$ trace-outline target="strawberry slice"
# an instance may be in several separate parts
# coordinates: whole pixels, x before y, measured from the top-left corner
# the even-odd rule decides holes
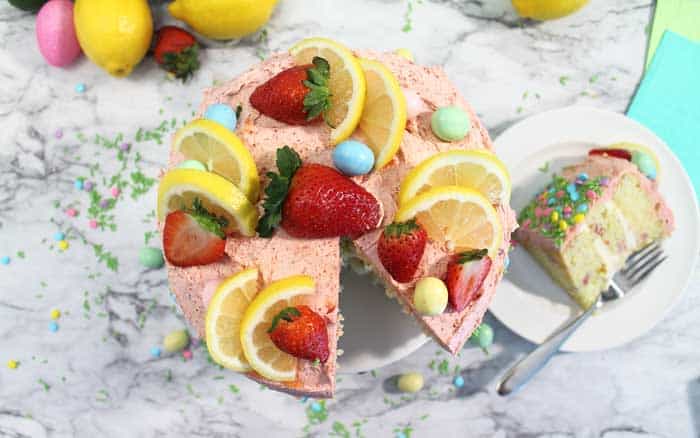
[[[424,228],[417,224],[415,220],[399,223],[393,223],[387,226],[380,237],[377,248],[379,258],[385,268],[397,282],[405,283],[412,280],[418,267],[424,252],[427,239],[427,234]]]
[[[225,219],[218,218],[204,210],[200,203],[195,199],[194,209],[190,211],[176,211],[167,215],[163,232],[163,245],[165,258],[173,265],[183,267],[206,265],[217,261],[223,257],[226,242],[223,230],[225,226]]]
[[[609,156],[623,159],[628,161],[632,161],[632,155],[630,151],[624,149],[608,148],[600,148],[596,149],[593,149],[588,152],[589,156],[599,155],[600,156]]]
[[[288,307],[283,309],[274,317],[268,333],[274,344],[281,350],[298,358],[325,363],[329,356],[327,325],[324,318],[305,305],[300,305],[295,307]]]
[[[448,302],[455,311],[460,311],[466,308],[468,304],[479,298],[481,291],[482,285],[491,268],[492,262],[485,249],[462,252],[454,256],[448,264],[446,282],[448,290]]]

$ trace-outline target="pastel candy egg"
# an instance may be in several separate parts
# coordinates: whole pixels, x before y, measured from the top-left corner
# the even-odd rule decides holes
[[[425,277],[417,281],[414,294],[413,301],[416,310],[421,314],[431,316],[440,314],[446,309],[448,298],[448,292],[445,283],[441,280],[435,277]]]
[[[415,118],[422,113],[429,111],[422,98],[418,94],[418,93],[410,89],[402,88],[402,91],[405,98],[406,104],[407,118],[411,119]]]
[[[343,173],[350,176],[362,175],[368,173],[374,165],[374,153],[369,147],[362,143],[354,140],[346,140],[337,145],[334,150],[332,155],[334,166]]]
[[[632,151],[632,161],[638,168],[640,172],[652,180],[656,179],[657,173],[656,165],[653,158],[648,154],[641,151]]]
[[[237,121],[236,114],[233,108],[227,104],[217,103],[208,106],[204,114],[204,118],[214,121],[218,123],[232,131],[236,130]]]
[[[465,111],[458,107],[454,106],[448,106],[440,108],[434,112],[431,118],[431,127],[434,134],[439,138],[445,141],[455,141],[462,140],[469,132],[471,123],[469,117]]]
[[[190,340],[189,333],[185,330],[177,330],[172,332],[165,337],[163,341],[163,346],[166,351],[171,353],[176,352],[182,351],[189,344]]]
[[[415,393],[421,390],[424,384],[424,380],[423,375],[417,372],[409,372],[398,377],[397,386],[400,391],[408,393]]]
[[[73,3],[69,0],[51,0],[40,9],[36,19],[36,34],[38,46],[42,55],[50,65],[61,67],[68,66],[80,56],[81,50],[76,35],[73,20]]]
[[[184,169],[191,169],[195,170],[206,171],[208,170],[204,164],[196,160],[186,160],[177,165],[177,168]]]
[[[158,248],[152,247],[143,247],[139,252],[139,260],[142,265],[147,268],[152,269],[156,269],[161,268],[164,264],[164,259],[162,251]]]
[[[584,203],[577,206],[576,211],[580,213],[586,213],[588,210],[588,205]]]

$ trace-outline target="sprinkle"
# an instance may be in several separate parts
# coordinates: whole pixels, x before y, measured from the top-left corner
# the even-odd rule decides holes
[[[562,220],[559,223],[559,227],[561,231],[566,231],[568,229],[568,225],[566,221]]]
[[[395,438],[408,438],[406,434],[402,431],[397,431],[399,432],[396,432]]]
[[[90,219],[88,223],[89,227],[93,229],[96,229],[98,225],[98,222],[94,219]]]
[[[182,350],[182,355],[185,360],[189,360],[192,359],[193,355],[192,351],[190,350],[184,350],[183,352]]]
[[[160,347],[156,346],[150,348],[150,355],[155,358],[156,358],[160,357],[162,352]]]
[[[322,411],[322,406],[317,402],[315,401],[311,403],[310,407],[313,412],[317,413]]]
[[[0,258],[0,264],[5,265],[9,265],[11,261],[10,257],[8,256],[2,256],[4,257]]]
[[[565,214],[569,214],[573,211],[572,210],[571,206],[568,205],[563,208],[563,213]]]
[[[539,207],[536,207],[534,212],[536,217],[539,218],[544,216],[544,212],[543,214],[544,209]]]
[[[54,232],[53,239],[56,241],[60,241],[65,239],[65,234],[62,232],[59,231],[55,233]]]
[[[599,182],[601,186],[607,187],[609,185],[610,181],[611,180],[607,177],[602,177]]]
[[[567,212],[563,214],[563,216],[566,220],[567,219],[571,217],[571,212]]]
[[[547,203],[548,206],[553,206],[555,203],[556,202],[554,198],[550,198]]]
[[[19,362],[15,360],[11,359],[12,360],[8,360],[7,365],[8,368],[11,369],[17,369],[19,365]]]
[[[68,241],[64,240],[58,242],[58,246],[60,250],[64,251],[68,249],[69,245]]]
[[[83,184],[83,190],[88,191],[88,192],[92,190],[94,185],[93,184],[91,181],[85,181]]]
[[[191,340],[191,348],[195,348],[199,346],[201,342],[199,338],[194,338],[192,339]]]
[[[51,319],[56,320],[57,320],[60,318],[61,314],[60,310],[56,309],[52,309],[50,313],[50,315]]]
[[[548,193],[550,194],[554,194],[556,191],[557,190],[553,187],[552,187],[548,189]]]
[[[55,321],[51,321],[48,327],[50,332],[54,333],[58,331],[59,327],[57,323]]]
[[[124,142],[120,144],[120,150],[124,152],[129,151],[131,144],[126,142]]]
[[[543,215],[546,216],[550,216],[553,210],[553,208],[548,208],[543,210]]]
[[[84,93],[86,90],[86,85],[83,83],[79,83],[75,85],[75,91],[78,93]]]
[[[588,210],[588,205],[587,203],[583,203],[579,205],[578,204],[576,211],[579,213],[586,213]]]
[[[580,198],[580,196],[578,192],[574,191],[574,192],[569,193],[570,197],[570,199],[574,202],[578,201]]]
[[[76,190],[83,190],[84,186],[84,183],[82,179],[76,179],[74,183],[74,186]]]
[[[71,217],[73,217],[77,216],[77,210],[73,208],[70,208],[66,210],[66,214]]]
[[[460,388],[464,386],[464,379],[460,374],[453,379],[453,384],[458,388]]]
[[[596,199],[597,195],[596,194],[593,190],[588,190],[586,193],[586,197],[590,200],[592,201]]]
[[[584,172],[583,172],[578,175],[578,179],[579,179],[584,182],[588,180],[589,178],[588,174]]]
[[[550,219],[553,223],[558,221],[559,219],[559,213],[556,211],[555,211],[551,213]]]
[[[555,195],[557,197],[555,198],[561,199],[564,195],[564,191],[560,190],[558,191],[557,191]]]
[[[63,130],[59,128],[55,131],[54,135],[56,139],[61,139],[63,136]]]
[[[112,187],[110,190],[111,195],[115,198],[117,198],[120,194],[121,192],[119,188],[117,187]]]
[[[103,209],[107,209],[110,205],[110,200],[108,199],[102,199],[100,202],[100,207]]]
[[[574,223],[577,224],[581,223],[584,219],[584,214],[578,213],[580,214],[576,214],[573,218]]]

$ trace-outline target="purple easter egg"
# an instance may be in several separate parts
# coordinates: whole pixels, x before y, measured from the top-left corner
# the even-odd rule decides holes
[[[76,35],[73,20],[73,3],[69,0],[51,0],[42,7],[38,13],[36,20],[36,33],[39,50],[48,63],[53,66],[62,67],[68,66],[80,56],[81,50]]]

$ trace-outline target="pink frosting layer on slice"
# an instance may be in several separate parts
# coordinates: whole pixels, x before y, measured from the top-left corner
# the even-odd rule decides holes
[[[301,273],[313,276],[317,282],[317,293],[313,303],[316,310],[327,316],[332,347],[331,358],[326,365],[316,368],[301,360],[297,381],[290,385],[266,380],[253,373],[248,376],[271,387],[294,394],[322,397],[332,396],[335,370],[336,342],[340,329],[337,319],[340,259],[338,239],[306,240],[289,239],[283,232],[279,232],[271,239],[229,238],[227,242],[228,259],[211,265],[184,269],[168,266],[170,283],[187,319],[202,337],[207,301],[203,294],[212,287],[207,284],[250,266],[258,266],[265,281]],[[419,66],[393,54],[382,54],[371,51],[358,51],[357,56],[380,60],[395,74],[402,88],[415,94],[423,102],[414,102],[414,116],[408,122],[399,153],[390,164],[381,171],[353,178],[381,201],[385,216],[383,223],[389,223],[396,213],[399,182],[411,168],[437,152],[461,148],[492,148],[488,133],[472,110],[449,81],[441,68]],[[241,105],[242,109],[236,133],[251,151],[264,184],[266,171],[276,170],[275,157],[277,148],[287,145],[295,149],[304,161],[332,165],[329,129],[325,125],[293,126],[280,123],[257,112],[249,103],[249,97],[257,87],[279,72],[295,64],[288,54],[277,54],[224,85],[206,90],[199,111],[200,116],[211,103],[226,103],[233,107]],[[422,317],[413,312],[420,323],[442,346],[454,353],[459,350],[485,313],[502,274],[511,231],[516,226],[514,213],[507,205],[498,208],[503,223],[504,240],[484,285],[480,299],[462,312],[449,312],[435,317]],[[473,125],[466,138],[460,142],[446,143],[434,136],[430,127],[430,117],[434,109],[446,105],[458,105],[468,112]],[[397,296],[405,307],[413,311],[412,298],[413,284],[395,284],[376,257],[376,245],[380,231],[376,230],[354,241],[360,256],[369,261],[378,275],[399,292]],[[426,275],[444,276],[447,253],[436,245],[430,244],[421,263],[421,271]],[[169,165],[173,168],[183,158],[172,152]],[[362,133],[358,132],[353,136],[361,140]]]

